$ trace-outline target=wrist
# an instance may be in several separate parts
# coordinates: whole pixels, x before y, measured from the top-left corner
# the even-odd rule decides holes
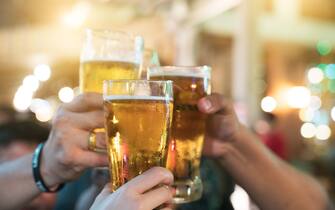
[[[40,169],[41,175],[43,178],[47,187],[52,188],[53,188],[58,185],[62,183],[58,177],[57,179],[56,173],[52,171],[52,168],[48,167],[49,165],[47,159],[46,161],[47,156],[46,149],[47,151],[47,146],[46,144],[43,148],[41,160],[41,165]]]
[[[37,187],[43,192],[56,192],[60,190],[63,186],[64,185],[60,183],[62,182],[58,182],[54,175],[49,171],[45,160],[44,160],[45,155],[43,155],[44,151],[44,144],[42,143],[40,144],[39,144],[34,153],[33,156],[32,166],[34,179]]]

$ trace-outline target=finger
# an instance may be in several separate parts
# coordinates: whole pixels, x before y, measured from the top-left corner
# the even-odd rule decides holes
[[[163,186],[156,189],[150,191],[146,193],[142,196],[144,209],[153,209],[159,206],[172,200],[173,196],[172,192],[168,186]]]
[[[233,107],[232,103],[221,95],[216,93],[211,94],[211,95],[201,98],[198,103],[198,107],[200,111],[207,114],[211,114],[219,112],[223,114],[232,112],[233,111]]]
[[[172,173],[168,170],[164,168],[160,167],[155,167],[150,169],[142,174],[136,177],[132,180],[129,183],[129,187],[133,190],[140,194],[141,194],[160,184],[164,184],[169,185],[173,183],[173,177]]]
[[[96,167],[103,167],[108,166],[108,162],[109,163],[107,155],[89,151],[82,151],[82,150],[78,152],[76,159],[76,164],[85,168]]]
[[[227,150],[226,148],[227,143],[225,142],[220,141],[219,139],[211,138],[206,138],[205,143],[204,141],[203,149],[202,151],[203,155],[210,157],[221,157],[222,154]]]
[[[207,122],[206,126],[207,132],[211,137],[215,137],[222,140],[227,140],[235,134],[239,127],[238,121],[235,115],[235,114],[226,115],[224,114],[213,114],[208,116]]]
[[[78,113],[74,112],[64,111],[62,115],[56,117],[56,123],[68,126],[70,126],[89,131],[94,129],[96,128],[100,128],[104,127],[104,112],[100,110],[98,111],[93,111],[82,113]]]
[[[109,184],[106,184],[102,191],[99,194],[96,198],[95,201],[95,203],[100,203],[104,200],[110,195],[111,195],[111,193],[110,189]]]
[[[84,94],[80,94],[79,96],[75,97],[73,101],[72,102],[63,104],[63,107],[68,110],[74,112],[84,112],[94,110],[102,110],[103,108],[103,98],[101,94],[95,93],[86,93]]]
[[[82,149],[83,150],[89,151],[89,141],[90,135],[94,135],[94,134],[91,134],[91,132],[78,129],[68,129],[68,135],[67,133],[65,138],[67,139],[71,139],[71,145]],[[106,147],[106,143],[105,134],[103,133],[99,133],[95,134],[95,141],[96,143],[95,147],[105,149]]]

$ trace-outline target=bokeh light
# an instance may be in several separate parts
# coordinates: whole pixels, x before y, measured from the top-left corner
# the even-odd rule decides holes
[[[323,88],[323,83],[319,83],[317,84],[309,84],[308,87],[311,92],[311,93],[316,94],[321,94],[323,92],[324,86]]]
[[[324,71],[325,71],[325,70],[328,65],[324,63],[321,63],[317,65],[317,67]]]
[[[36,78],[40,81],[46,81],[50,78],[51,74],[51,69],[49,65],[45,64],[41,64],[37,65],[34,69],[34,74]]]
[[[329,64],[325,69],[325,74],[327,78],[331,79],[335,79],[335,64]]]
[[[316,96],[312,96],[311,95],[310,100],[308,107],[313,110],[317,110],[321,108],[322,104],[322,102],[320,98],[321,97]]]
[[[292,108],[304,108],[308,106],[309,104],[311,95],[310,90],[309,90],[305,87],[299,86],[298,86],[290,88],[287,92],[287,97],[286,95],[287,100],[287,104]]]
[[[75,28],[80,27],[83,25],[88,16],[91,9],[91,7],[89,3],[87,2],[80,2],[76,5],[75,5],[73,9],[68,13],[64,15],[63,19],[63,23],[67,26]]]
[[[46,100],[38,98],[34,98],[36,99],[33,99],[29,108],[35,115],[36,119],[42,122],[46,122],[52,119],[53,114],[53,110],[51,104]]]
[[[328,124],[329,122],[329,111],[322,109],[318,109],[320,110],[315,110],[313,119],[312,121],[316,124],[320,125],[324,124]]]
[[[316,138],[320,140],[325,140],[329,139],[329,138],[331,135],[331,130],[328,125],[320,125],[317,127],[316,134]]]
[[[326,40],[320,40],[319,42],[318,40],[317,46],[317,50],[319,53],[319,54],[324,56],[328,54],[332,51],[332,45],[330,41]]]
[[[234,191],[230,197],[231,202],[234,209],[241,210],[248,210],[250,205],[250,201],[249,197],[247,193],[244,189],[237,185],[236,186]]]
[[[316,135],[317,129],[314,124],[310,123],[304,123],[301,127],[300,131],[301,135],[305,138],[312,138]]]
[[[72,101],[74,97],[74,92],[72,88],[68,87],[64,87],[60,89],[58,93],[58,96],[61,101],[65,103],[68,103]]]
[[[319,68],[315,67],[308,70],[308,72],[307,77],[309,82],[313,84],[315,84],[319,83],[324,79],[324,75],[322,70]]]
[[[335,120],[335,108],[334,106],[331,110],[331,117],[334,122]]]
[[[33,91],[36,91],[39,87],[39,80],[33,75],[29,75],[25,77],[23,81],[23,88]]]
[[[18,111],[21,112],[26,111],[29,107],[32,101],[33,93],[30,89],[25,88],[24,86],[20,86],[15,94],[13,101],[14,108]]]
[[[270,112],[274,111],[277,106],[277,102],[274,98],[270,96],[268,96],[264,97],[261,101],[261,107],[264,112]]]
[[[314,110],[309,108],[304,108],[306,109],[301,109],[299,112],[299,117],[301,121],[306,122],[311,122],[313,120],[314,116]]]
[[[335,93],[335,80],[329,80],[327,86],[328,90],[332,93]]]

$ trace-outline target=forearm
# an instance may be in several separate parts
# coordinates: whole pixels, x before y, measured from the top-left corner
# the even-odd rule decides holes
[[[34,199],[40,192],[36,186],[33,179],[32,170],[32,153],[16,160],[6,162],[0,165],[0,209],[3,210],[18,209],[22,207]]]
[[[238,184],[245,188],[253,200],[258,204],[261,209],[268,210],[288,210],[305,209],[303,210],[327,209],[328,202],[327,195],[316,181],[309,177],[294,169],[276,157],[271,153],[257,140],[255,136],[243,127],[231,143],[226,143],[224,153],[221,162],[234,178]]]

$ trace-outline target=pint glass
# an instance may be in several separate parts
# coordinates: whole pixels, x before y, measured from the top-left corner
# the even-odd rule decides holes
[[[193,201],[199,199],[202,194],[202,183],[200,177],[200,161],[205,131],[205,125],[206,115],[198,111],[197,104],[198,100],[206,95],[210,94],[210,69],[208,66],[196,67],[175,67],[154,67],[149,69],[148,78],[155,80],[172,80],[174,84],[173,86],[174,92],[174,108],[172,128],[167,164],[167,168],[173,172],[175,180],[173,185],[176,189],[176,194],[174,198],[174,203],[184,203]]]
[[[111,189],[114,191],[129,180],[149,169],[155,166],[165,167],[167,156],[169,132],[172,118],[173,108],[173,89],[171,81],[123,80],[112,80],[104,82],[104,97],[105,125],[108,153],[110,164],[109,168],[111,177]]]
[[[103,80],[128,79],[139,79],[141,74],[140,69],[143,57],[144,42],[142,37],[138,36],[133,36],[123,32],[112,31],[108,30],[96,30],[86,29],[85,40],[80,59],[80,88],[81,92],[95,92],[102,93]]]

